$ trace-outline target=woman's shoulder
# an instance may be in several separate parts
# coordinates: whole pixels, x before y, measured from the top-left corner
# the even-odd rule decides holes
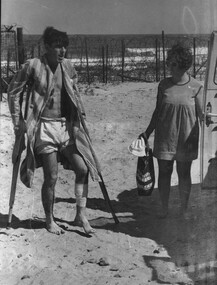
[[[196,79],[190,76],[190,80],[189,83],[192,87],[196,88],[200,88],[203,87],[203,82],[199,81]]]

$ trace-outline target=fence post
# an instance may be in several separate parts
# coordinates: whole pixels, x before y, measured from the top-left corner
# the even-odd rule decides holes
[[[89,68],[88,53],[88,51],[87,40],[85,37],[85,50],[86,60],[87,72],[87,76],[88,86],[90,83]]]
[[[19,66],[20,68],[21,64],[23,64],[25,59],[24,58],[24,50],[23,35],[23,30],[20,26],[18,29],[17,27],[17,35],[18,51],[18,58]]]
[[[156,63],[156,82],[160,81],[159,80],[159,75],[158,60],[158,40],[156,37],[155,44],[155,49]]]
[[[38,48],[38,56],[40,59],[41,55],[41,47],[39,43]]]
[[[35,49],[33,45],[32,47],[31,54],[31,58],[34,58],[35,56]]]
[[[1,72],[2,68],[2,64],[1,64],[0,71],[0,101],[2,101],[2,70]],[[2,54],[2,48],[1,50],[2,42],[2,34],[1,32],[0,41],[0,58]],[[1,13],[0,15],[2,15],[2,11],[1,6],[2,6],[1,4],[1,0],[0,1],[0,13]],[[2,57],[0,61],[2,63]]]
[[[122,79],[122,82],[124,82],[124,70],[125,56],[125,44],[124,40],[121,41],[122,51],[122,77],[121,75]]]
[[[0,101],[2,101],[2,66],[1,64],[0,73]],[[2,42],[2,34],[1,32],[0,43],[1,43],[0,46],[0,58],[2,54],[2,48],[1,50]],[[0,62],[2,63],[2,57]],[[1,12],[1,8],[0,6],[0,10]]]
[[[196,75],[196,40],[194,36],[193,41],[193,76],[195,79]]]
[[[80,40],[80,61],[81,69],[82,71],[83,61],[83,49],[84,51],[83,41],[81,37]]]
[[[166,77],[166,73],[165,58],[165,44],[164,31],[162,31],[162,43],[163,57],[163,69],[164,79]]]
[[[102,46],[102,69],[103,79],[103,83],[105,83],[105,57],[104,46]]]
[[[10,49],[8,49],[7,54],[7,70],[6,75],[7,79],[9,76],[9,70],[10,62],[11,54]]]
[[[106,66],[105,71],[106,69],[105,76],[106,74],[105,78],[106,76],[105,80],[106,78],[105,82],[107,85],[108,75],[108,43],[106,46]]]

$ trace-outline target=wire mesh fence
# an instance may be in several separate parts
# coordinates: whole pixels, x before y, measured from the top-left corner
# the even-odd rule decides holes
[[[17,42],[16,33],[14,30],[10,30],[4,29],[6,30],[1,31],[1,85],[4,90],[6,88],[8,83],[18,68]]]
[[[77,35],[69,36],[69,44],[67,52],[67,58],[70,58],[79,74],[79,82],[84,83],[100,82],[137,81],[152,82],[160,80],[168,75],[168,70],[166,69],[165,60],[167,51],[174,43],[181,42],[189,46],[192,50],[194,59],[192,68],[190,70],[191,75],[199,80],[204,80],[208,50],[208,35],[165,35],[163,32],[159,35]],[[19,51],[20,45],[17,41],[16,34],[16,30],[10,31],[1,31],[1,44],[2,48],[1,57],[1,78],[3,78],[7,83],[14,71],[18,69],[20,64],[19,59]],[[24,35],[23,40],[23,60],[41,56],[44,52],[41,36],[35,35]]]
[[[116,81],[139,81],[152,82],[160,80],[168,75],[168,71],[165,64],[167,51],[174,44],[181,42],[190,47],[194,58],[193,64],[190,70],[191,75],[199,80],[204,80],[205,76],[206,65],[208,50],[208,36],[176,35],[164,35],[115,35],[111,36],[97,35],[86,36],[82,35],[70,36],[70,41],[67,53],[67,57],[71,59],[74,64],[79,75],[79,80],[83,83],[102,82],[106,83]],[[31,47],[25,47],[27,58],[38,56],[43,53],[43,45],[40,39],[37,44]]]

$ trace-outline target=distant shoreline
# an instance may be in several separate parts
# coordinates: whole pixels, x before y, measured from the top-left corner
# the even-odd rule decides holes
[[[157,36],[162,36],[162,33],[158,33],[160,34],[69,34],[67,35],[71,36],[92,37],[129,37],[139,37],[148,36],[146,37],[152,36],[150,37]],[[176,34],[164,33],[165,36],[174,37],[209,37],[210,35],[210,33],[204,34],[199,34],[201,33],[195,34]],[[23,36],[25,37],[32,36],[37,37],[41,37],[41,34],[25,34],[24,32]]]
[[[92,42],[101,43],[107,43],[111,41],[121,41],[123,40],[131,45],[131,42],[140,41],[140,43],[150,41],[152,42],[151,46],[155,46],[155,40],[157,40],[161,41],[162,39],[162,34],[75,34],[73,35],[68,35],[69,37],[70,44],[72,44],[73,39],[80,41],[88,40]],[[184,39],[182,40],[188,41],[194,39],[201,41],[205,41],[205,42],[209,40],[210,34],[164,34],[165,41],[166,40],[179,40]],[[23,34],[23,36],[24,44],[31,45],[37,44],[37,43],[41,42],[42,38],[42,35],[30,34]]]

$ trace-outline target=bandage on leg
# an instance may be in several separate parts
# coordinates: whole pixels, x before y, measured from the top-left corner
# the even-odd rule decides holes
[[[79,184],[75,183],[75,192],[76,202],[77,206],[82,207],[86,207],[88,191],[88,184]]]

